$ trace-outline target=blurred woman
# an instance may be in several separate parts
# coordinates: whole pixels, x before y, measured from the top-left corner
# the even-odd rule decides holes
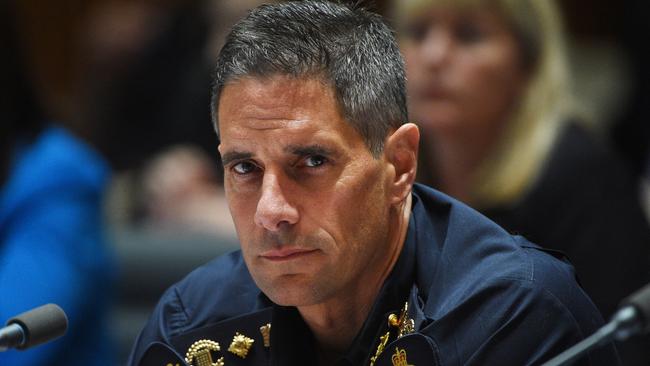
[[[570,258],[585,289],[606,317],[613,313],[619,301],[648,281],[650,268],[650,231],[639,202],[637,182],[610,151],[591,136],[572,99],[559,14],[551,0],[395,0],[395,18],[407,67],[410,116],[421,128],[420,180],[472,205],[512,232],[521,234],[543,247],[562,250]],[[640,359],[642,355],[631,355],[630,359]],[[627,356],[623,364],[633,364]]]
[[[0,325],[12,317],[45,303],[56,303],[64,309],[68,318],[68,329],[63,337],[25,351],[8,350],[0,353],[0,365],[24,366],[57,365],[73,366],[80,365],[113,366],[113,348],[109,338],[106,317],[112,297],[112,287],[115,271],[112,256],[103,238],[102,211],[102,200],[109,176],[109,167],[101,156],[87,143],[62,126],[49,121],[42,109],[26,69],[18,30],[14,24],[15,14],[10,2],[1,2],[0,7],[0,47],[3,56],[0,60],[0,192]]]

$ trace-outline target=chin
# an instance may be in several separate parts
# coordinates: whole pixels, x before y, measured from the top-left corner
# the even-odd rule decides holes
[[[288,275],[263,284],[258,284],[258,286],[267,297],[276,304],[283,306],[307,306],[316,304],[322,302],[322,292],[317,289],[312,283],[300,278],[295,278],[299,275]]]
[[[453,133],[457,131],[463,127],[461,123],[458,122],[456,118],[453,118],[442,115],[436,115],[435,118],[428,118],[416,120],[416,122],[422,130],[424,135],[428,133],[439,134],[443,135]]]
[[[461,115],[456,109],[443,106],[439,107],[435,106],[430,106],[426,108],[414,108],[412,113],[414,122],[420,126],[424,131],[429,130],[436,132],[457,129],[463,127],[461,122]]]
[[[286,306],[301,307],[305,306],[314,305],[320,302],[316,297],[312,296],[311,291],[302,291],[294,289],[274,289],[269,291],[263,291],[268,298],[274,303],[281,306]]]

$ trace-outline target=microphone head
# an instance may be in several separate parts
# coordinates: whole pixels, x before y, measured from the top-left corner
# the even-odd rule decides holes
[[[642,324],[642,332],[646,332],[650,331],[650,284],[647,284],[639,290],[634,293],[625,299],[621,303],[622,307],[629,306],[634,307],[637,311],[637,317],[641,320]]]
[[[63,310],[56,304],[46,304],[18,315],[8,320],[7,325],[15,323],[19,325],[23,328],[25,335],[23,343],[17,348],[23,350],[42,343],[52,340],[61,336],[66,333],[68,322],[67,317]]]

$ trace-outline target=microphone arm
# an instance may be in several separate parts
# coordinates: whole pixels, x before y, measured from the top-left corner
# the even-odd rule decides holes
[[[58,305],[52,304],[47,304],[21,314],[7,321],[7,325],[0,329],[0,352],[5,351],[10,348],[15,348],[23,350],[36,345],[50,341],[63,335],[67,328],[67,318],[64,312]]]
[[[650,331],[650,283],[633,294],[622,302],[623,307],[614,314],[611,321],[602,327],[595,333],[576,344],[542,365],[543,366],[558,366],[569,365],[592,349],[603,345],[614,340],[623,341],[633,335]]]

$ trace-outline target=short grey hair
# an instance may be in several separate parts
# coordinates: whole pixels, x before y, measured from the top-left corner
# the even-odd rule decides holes
[[[277,75],[285,75],[298,78],[320,78],[332,87],[344,117],[363,138],[370,151],[377,157],[383,150],[384,140],[390,131],[397,128],[407,121],[404,62],[399,50],[393,31],[380,16],[357,6],[334,3],[326,1],[302,1],[258,6],[235,25],[227,37],[218,57],[213,79],[211,107],[212,118],[218,135],[218,107],[220,94],[225,85],[246,76],[261,78]]]

